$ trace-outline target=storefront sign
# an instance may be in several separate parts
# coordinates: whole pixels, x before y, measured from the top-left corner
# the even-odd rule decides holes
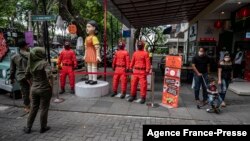
[[[124,38],[128,38],[131,37],[131,30],[123,30],[123,36]]]
[[[200,42],[216,42],[215,38],[200,38]]]
[[[180,87],[180,78],[182,61],[182,57],[180,56],[166,56],[166,60],[165,73],[163,89],[162,104],[173,108],[177,108],[178,106],[178,102]]]
[[[197,38],[197,24],[193,24],[195,25],[190,26],[189,31],[189,41],[195,41]]]

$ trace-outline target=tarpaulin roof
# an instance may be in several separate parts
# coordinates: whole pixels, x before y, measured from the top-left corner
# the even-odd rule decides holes
[[[141,27],[155,26],[176,23],[180,23],[185,21],[189,21],[191,20],[210,4],[214,0],[107,0],[108,2],[108,10],[125,24],[126,26]],[[103,0],[98,1],[103,2]]]

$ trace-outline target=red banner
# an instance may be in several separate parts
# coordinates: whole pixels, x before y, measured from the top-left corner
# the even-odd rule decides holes
[[[166,56],[166,64],[164,81],[163,90],[162,103],[170,107],[177,108],[178,106],[178,102],[180,87],[180,79],[182,60],[182,56]]]
[[[0,62],[6,54],[8,50],[8,45],[7,47],[6,41],[4,37],[3,33],[0,33]]]

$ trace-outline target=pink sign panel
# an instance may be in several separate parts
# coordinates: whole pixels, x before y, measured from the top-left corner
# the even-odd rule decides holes
[[[29,47],[33,47],[34,46],[33,37],[33,32],[31,31],[27,31],[29,32],[25,32],[25,39],[26,43],[30,44],[29,45]]]

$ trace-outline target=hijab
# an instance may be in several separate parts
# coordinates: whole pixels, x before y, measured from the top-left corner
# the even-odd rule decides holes
[[[36,47],[32,49],[31,49],[29,57],[29,61],[28,64],[30,68],[31,73],[32,73],[43,68],[42,66],[46,63],[48,63],[45,60],[45,49],[41,47]]]

